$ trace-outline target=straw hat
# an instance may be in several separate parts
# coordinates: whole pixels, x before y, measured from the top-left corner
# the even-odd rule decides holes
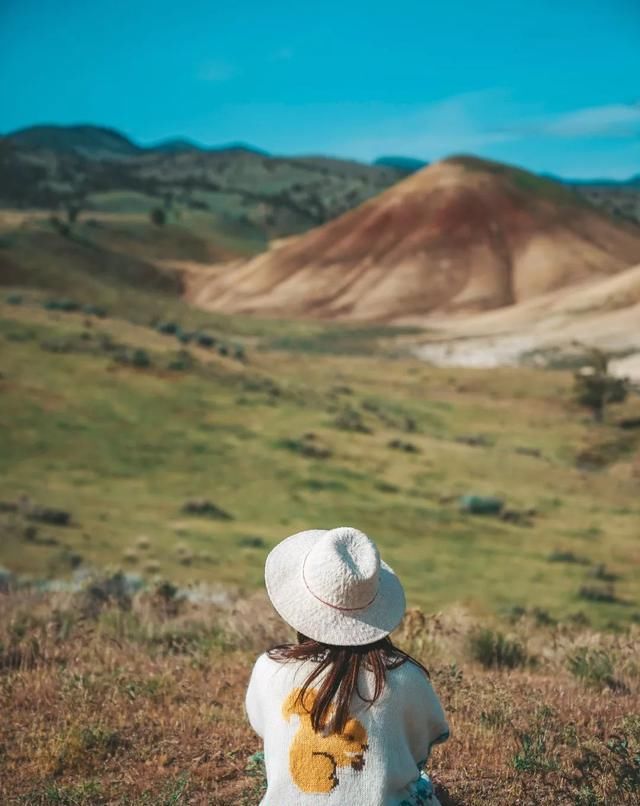
[[[377,548],[371,539],[361,531],[350,527],[341,527],[329,530],[312,530],[296,533],[278,544],[266,558],[265,579],[268,595],[279,614],[293,628],[314,640],[333,645],[364,645],[386,637],[399,623],[405,611],[405,597],[401,583],[391,568],[381,560]]]

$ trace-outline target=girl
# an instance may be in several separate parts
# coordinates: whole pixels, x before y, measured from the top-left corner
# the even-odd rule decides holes
[[[273,548],[266,561],[265,578],[268,595],[281,617],[298,632],[298,643],[279,645],[257,659],[247,691],[246,708],[251,725],[263,741],[268,789],[260,806],[439,806],[430,781],[423,769],[433,746],[448,739],[449,731],[441,705],[430,684],[425,667],[393,645],[388,635],[401,621],[405,607],[403,587],[390,567],[381,561],[375,544],[362,532],[347,527],[299,532]]]

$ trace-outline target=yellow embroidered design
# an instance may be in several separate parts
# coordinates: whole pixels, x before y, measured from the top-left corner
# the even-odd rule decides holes
[[[295,689],[289,694],[282,707],[283,716],[288,722],[292,715],[299,716],[299,728],[294,737],[289,750],[289,768],[295,784],[303,791],[309,793],[329,793],[340,783],[337,774],[338,767],[349,767],[357,771],[362,770],[365,762],[364,754],[368,747],[368,737],[363,724],[354,718],[349,718],[340,734],[316,733],[312,728],[310,713],[317,694],[315,689],[307,690],[303,702],[299,700],[300,689]]]

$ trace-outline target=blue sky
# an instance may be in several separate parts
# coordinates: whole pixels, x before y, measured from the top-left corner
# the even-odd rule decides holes
[[[432,160],[454,153],[472,153],[570,177],[607,176],[621,178],[640,172],[640,4],[635,0],[539,0],[525,4],[506,0],[361,2],[253,0],[220,3],[216,0],[108,0],[0,0],[0,132],[36,123],[95,123],[118,128],[142,144],[180,135],[211,145],[240,140],[279,154],[322,153],[370,161],[381,154],[400,154]]]

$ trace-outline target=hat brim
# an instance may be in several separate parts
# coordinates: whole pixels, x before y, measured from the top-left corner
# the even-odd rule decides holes
[[[318,538],[325,534],[327,530],[309,530],[294,534],[277,545],[267,557],[265,568],[265,583],[270,600],[278,613],[295,630],[314,640],[324,643],[343,646],[369,644],[384,638],[398,626],[405,612],[405,594],[399,579],[388,565],[381,561],[378,590],[375,599],[367,606],[361,609],[348,611],[338,609],[317,599],[305,584],[302,572],[304,559]]]

